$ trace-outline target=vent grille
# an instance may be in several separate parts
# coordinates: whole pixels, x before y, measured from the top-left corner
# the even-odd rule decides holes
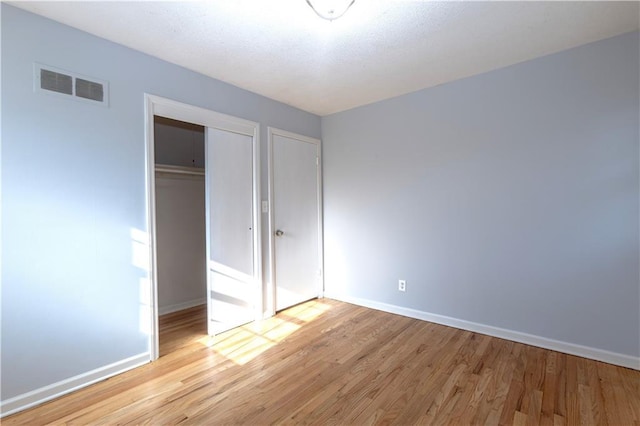
[[[35,87],[36,91],[51,93],[80,101],[87,101],[91,103],[107,106],[108,102],[108,83],[100,80],[80,75],[40,64],[35,64]]]
[[[104,98],[104,94],[103,85],[99,83],[82,79],[80,78],[76,78],[76,96],[100,102],[103,102]]]
[[[73,91],[72,77],[68,75],[63,74],[44,69],[41,69],[40,78],[40,87],[43,89],[65,94],[72,95]]]

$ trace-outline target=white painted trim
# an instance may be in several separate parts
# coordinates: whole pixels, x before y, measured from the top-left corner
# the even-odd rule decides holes
[[[66,394],[124,372],[148,363],[150,358],[149,353],[145,352],[85,373],[46,386],[6,400],[0,403],[0,418],[43,403]]]
[[[205,271],[206,286],[207,320],[207,334],[211,335],[214,331],[212,328],[211,316],[212,310],[210,269],[209,263],[211,258],[211,237],[208,224],[210,224],[210,180],[209,175],[207,172],[207,167],[209,152],[208,136],[209,128],[205,127],[204,149],[205,177],[205,222],[208,226],[205,226],[205,262],[206,266]]]
[[[158,311],[158,315],[163,315],[191,308],[197,306],[203,305],[207,303],[206,297],[192,300],[180,303],[164,306],[159,307]]]
[[[267,145],[267,161],[268,175],[267,179],[268,189],[267,193],[268,205],[268,242],[269,270],[268,282],[265,285],[265,293],[267,297],[266,303],[263,310],[263,317],[267,318],[275,315],[276,311],[275,261],[275,243],[274,234],[275,230],[273,208],[274,181],[273,164],[273,129],[269,126],[267,129],[268,136]]]
[[[268,213],[268,246],[270,267],[269,280],[266,284],[266,293],[268,298],[263,314],[265,318],[275,315],[276,307],[275,259],[275,241],[273,237],[275,231],[274,224],[275,217],[273,211],[274,178],[273,167],[273,136],[276,135],[316,145],[316,153],[318,161],[317,171],[318,219],[318,247],[320,271],[321,273],[318,293],[318,297],[324,297],[324,267],[323,234],[322,163],[322,145],[321,140],[272,127],[268,127],[268,202],[269,206]]]
[[[319,238],[318,242],[319,246],[319,251],[320,279],[319,297],[323,298],[325,293],[324,268],[324,221],[323,214],[324,210],[323,203],[323,176],[322,171],[323,167],[322,146],[322,142],[318,138],[318,145],[317,154],[318,162],[317,166],[318,192],[318,214]]]
[[[255,316],[255,320],[262,320],[264,309],[264,288],[263,271],[262,248],[262,227],[261,204],[262,193],[261,184],[262,183],[261,170],[260,135],[260,123],[254,123],[253,132],[253,182],[254,186],[253,199],[253,226],[255,242],[254,247],[254,259],[255,283],[259,290],[255,302],[256,309]]]
[[[149,312],[150,316],[149,339],[149,348],[150,362],[159,358],[159,339],[158,306],[157,265],[156,220],[155,208],[156,204],[155,183],[154,122],[154,107],[162,100],[152,95],[144,94],[145,106],[145,140],[146,166],[145,170],[146,194],[146,208],[148,227],[149,254],[150,264],[149,268],[150,306]]]
[[[158,115],[164,117],[213,128],[251,136],[257,139],[257,131],[259,124],[255,122],[217,112],[203,108],[187,104],[150,94],[145,94],[145,98],[149,100],[153,106],[154,115]]]
[[[636,357],[604,350],[556,340],[513,330],[496,327],[437,314],[430,313],[400,306],[359,298],[334,294],[325,294],[325,297],[369,308],[430,322],[517,342],[599,361],[637,370],[640,370],[640,357]]]

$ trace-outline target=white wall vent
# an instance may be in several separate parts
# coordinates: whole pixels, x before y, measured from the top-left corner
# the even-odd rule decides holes
[[[38,92],[46,93],[99,105],[108,106],[108,82],[59,69],[45,65],[34,63],[34,89]]]

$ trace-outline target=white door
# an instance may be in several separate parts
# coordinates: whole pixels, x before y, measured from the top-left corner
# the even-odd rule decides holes
[[[275,311],[321,296],[322,291],[320,184],[320,141],[270,128],[272,187],[273,249],[274,255]]]
[[[253,136],[208,127],[206,131],[205,156],[206,181],[207,269],[209,327],[209,334],[216,334],[254,320],[256,316],[256,296],[259,292],[256,276],[254,253],[255,246],[254,235]]]

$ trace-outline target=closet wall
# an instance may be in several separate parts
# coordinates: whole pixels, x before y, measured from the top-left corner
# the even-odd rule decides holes
[[[204,162],[204,127],[155,116],[154,124],[156,175],[156,218],[158,301],[160,315],[206,303],[205,224],[205,185],[203,172]],[[163,171],[161,165],[178,166],[178,171]]]

